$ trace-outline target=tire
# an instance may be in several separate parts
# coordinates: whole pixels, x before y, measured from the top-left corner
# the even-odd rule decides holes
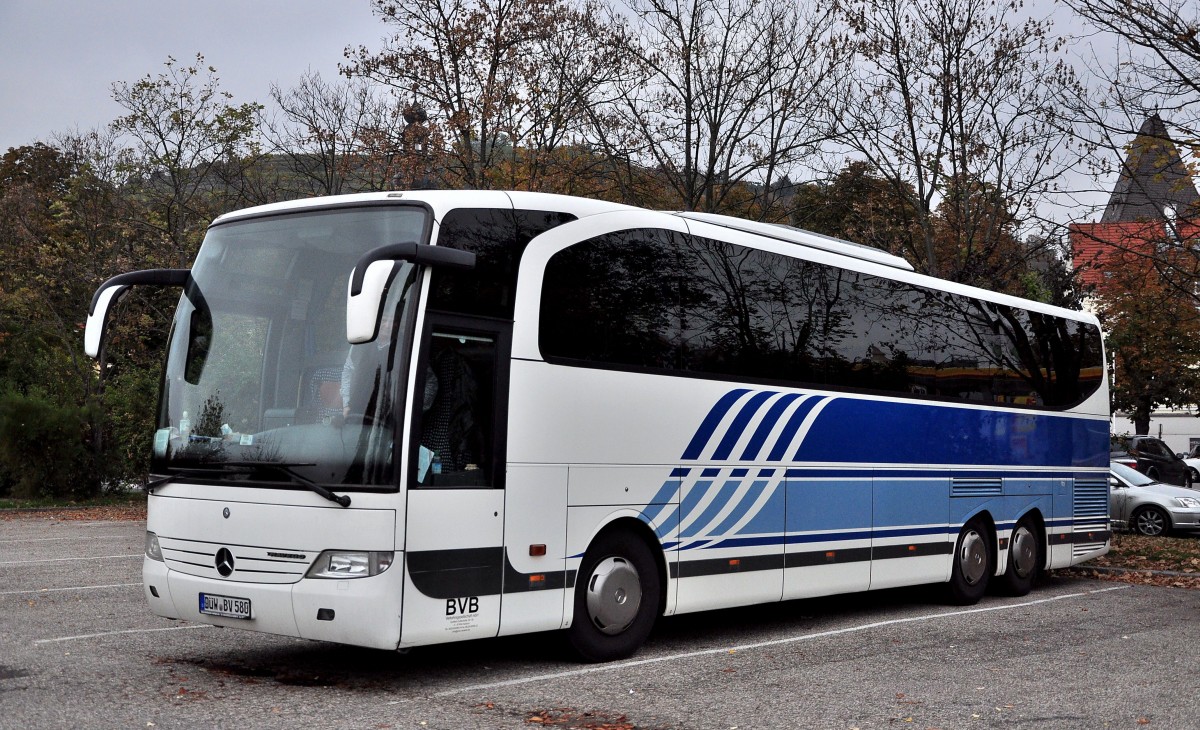
[[[1170,529],[1171,524],[1169,516],[1162,510],[1156,507],[1144,507],[1136,512],[1131,519],[1131,528],[1140,535],[1152,537],[1165,535]]]
[[[1045,563],[1045,547],[1041,532],[1033,518],[1026,516],[1020,520],[1014,529],[1010,538],[1006,570],[998,580],[998,588],[1003,594],[1013,596],[1023,596],[1028,594],[1041,574]]]
[[[621,530],[600,535],[585,553],[575,586],[573,619],[568,632],[568,640],[578,657],[587,662],[602,662],[625,658],[633,654],[650,634],[656,620],[661,600],[661,583],[658,566],[650,549],[644,540],[628,531]]]
[[[953,559],[952,573],[948,588],[949,600],[956,605],[972,605],[978,602],[986,592],[990,577],[994,569],[995,562],[991,532],[978,517],[965,524],[956,543]]]

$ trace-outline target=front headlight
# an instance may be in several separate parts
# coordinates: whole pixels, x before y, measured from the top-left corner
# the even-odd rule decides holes
[[[164,561],[158,539],[155,533],[147,531],[145,541],[145,553],[147,557],[160,562]]]
[[[1189,497],[1179,497],[1174,499],[1179,505],[1185,508],[1200,509],[1200,499]]]
[[[307,572],[306,577],[313,578],[341,579],[374,576],[386,571],[394,559],[394,552],[370,551],[343,551],[329,550],[321,553]]]

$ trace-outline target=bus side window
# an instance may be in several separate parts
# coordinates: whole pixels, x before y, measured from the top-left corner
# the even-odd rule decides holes
[[[417,480],[422,486],[449,487],[455,486],[478,487],[494,486],[493,448],[495,401],[495,342],[492,338],[473,335],[434,332],[430,345],[430,355],[420,392],[422,400],[421,435],[418,452]]]

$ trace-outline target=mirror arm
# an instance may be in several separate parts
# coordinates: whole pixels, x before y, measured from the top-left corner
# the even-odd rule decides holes
[[[124,273],[110,278],[98,287],[89,306],[88,315],[93,314],[103,292],[112,287],[120,286],[125,287],[133,285],[176,286],[181,286],[185,285],[190,274],[190,269],[152,269]]]
[[[361,293],[366,270],[373,262],[387,260],[402,260],[429,266],[462,269],[474,269],[476,262],[476,253],[456,249],[413,242],[405,242],[381,246],[364,253],[355,264],[350,290],[350,296],[357,296]]]

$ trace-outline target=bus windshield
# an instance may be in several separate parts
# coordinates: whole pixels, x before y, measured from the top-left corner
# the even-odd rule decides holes
[[[347,343],[345,304],[348,280],[358,256],[381,245],[406,241],[427,242],[430,214],[417,206],[372,206],[287,214],[214,225],[207,234],[178,307],[171,330],[152,463],[155,473],[211,474],[214,479],[294,486],[292,476],[330,486],[395,487],[393,421],[402,410],[403,380],[411,347],[416,266],[399,262],[385,298],[378,335],[374,341],[352,346]]]

